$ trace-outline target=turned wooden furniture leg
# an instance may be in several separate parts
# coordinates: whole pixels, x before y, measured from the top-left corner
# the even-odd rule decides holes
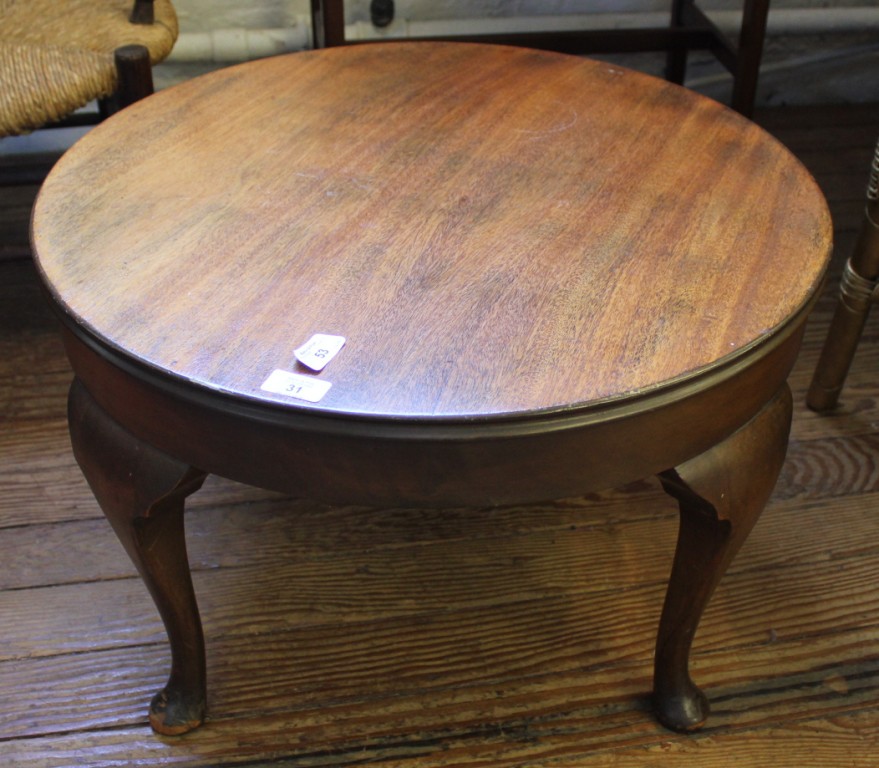
[[[114,60],[117,76],[117,84],[115,92],[109,96],[98,100],[99,112],[102,120],[107,118],[128,106],[154,93],[154,86],[150,56],[148,49],[142,45],[133,44],[122,46],[114,51]]]
[[[747,424],[721,443],[676,468],[659,475],[664,489],[680,503],[680,529],[675,557],[659,628],[655,655],[654,704],[658,719],[673,730],[686,731],[701,727],[709,711],[708,700],[690,678],[688,667],[690,648],[702,614],[716,586],[757,520],[774,487],[784,459],[791,420],[792,402],[789,388],[788,385]]]
[[[151,62],[148,49],[141,45],[127,45],[119,48],[114,52],[114,60],[117,72],[118,82],[115,98],[115,107],[118,111],[154,93],[154,87]]]
[[[821,412],[835,407],[849,370],[879,283],[879,142],[877,142],[867,189],[865,209],[857,242],[843,270],[836,309],[807,397],[807,404],[811,409]]]
[[[202,485],[206,474],[178,461],[139,440],[116,423],[93,399],[80,381],[74,379],[69,396],[69,422],[74,454],[99,504],[141,575],[152,596],[166,627],[171,647],[172,667],[168,684],[153,699],[150,709],[150,722],[154,731],[172,736],[190,730],[202,722],[205,710],[205,660],[203,635],[186,552],[183,524],[184,499]]]

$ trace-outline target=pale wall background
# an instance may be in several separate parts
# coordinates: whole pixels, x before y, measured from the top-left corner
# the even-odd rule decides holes
[[[758,99],[761,105],[879,101],[879,0],[772,0],[769,36],[766,43]],[[181,21],[181,37],[171,61],[157,72],[157,87],[163,87],[212,68],[241,60],[310,46],[309,0],[174,0]],[[391,28],[379,34],[405,34],[409,24],[458,19],[493,19],[495,23],[521,23],[522,17],[601,18],[594,14],[634,14],[624,17],[649,24],[664,23],[670,4],[669,0],[396,0],[396,19]],[[728,98],[729,78],[710,54],[692,54],[687,85],[722,101]],[[346,19],[352,36],[377,33],[369,22],[369,0],[346,0]],[[702,0],[701,7],[736,30],[743,0]],[[662,56],[654,53],[605,57],[657,75],[662,72]]]
[[[769,35],[765,47],[757,100],[759,105],[879,102],[879,0],[772,0]],[[207,71],[246,59],[310,47],[309,0],[174,0],[181,23],[181,35],[170,60],[155,68],[156,88],[164,88]],[[602,14],[623,14],[624,21],[651,25],[666,24],[671,0],[396,0],[396,19],[389,31],[395,34],[405,33],[409,24],[433,24],[452,19],[488,19],[494,23],[539,23],[540,17],[557,16],[553,21],[593,19]],[[730,78],[709,53],[691,53],[686,86],[725,103],[730,96]],[[0,144],[0,155],[61,150],[70,145],[85,129],[63,129],[4,139]],[[701,0],[701,7],[733,30],[737,29],[743,0]],[[369,21],[369,0],[346,0],[346,20],[355,34],[376,34]],[[653,74],[662,75],[663,54],[631,54],[601,57]],[[601,16],[600,27],[606,27],[607,16]]]
[[[468,17],[569,14],[630,11],[665,12],[669,7],[668,0],[396,0],[397,13],[401,16],[416,19],[436,19]],[[238,25],[264,27],[284,24],[286,20],[309,13],[307,0],[181,0],[175,0],[184,28],[193,29],[234,27]],[[876,0],[772,0],[772,9],[786,9],[876,7]],[[369,20],[369,0],[346,0],[346,16],[351,20]],[[705,9],[741,10],[742,0],[703,0],[701,7]]]

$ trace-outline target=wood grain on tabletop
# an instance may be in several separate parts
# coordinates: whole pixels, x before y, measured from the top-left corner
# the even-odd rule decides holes
[[[321,507],[214,478],[192,499],[188,522],[197,589],[213,638],[209,661],[219,716],[185,740],[157,740],[148,727],[142,702],[162,682],[167,655],[163,629],[138,576],[120,551],[70,454],[63,413],[69,368],[28,260],[0,261],[0,560],[4,569],[0,631],[0,749],[7,764],[28,768],[122,764],[209,766],[355,766],[536,766],[630,768],[691,764],[708,767],[873,768],[879,748],[879,564],[877,442],[877,318],[871,317],[837,411],[827,417],[808,412],[803,401],[835,300],[835,277],[808,324],[801,357],[790,379],[795,398],[793,438],[775,497],[718,591],[701,625],[693,664],[716,704],[711,726],[698,736],[672,734],[655,724],[648,710],[651,619],[667,575],[677,512],[655,483],[640,483],[578,499],[516,508],[433,511]],[[837,274],[860,217],[879,106],[776,108],[759,119],[810,163],[836,212]],[[469,577],[488,603],[461,602],[459,563],[477,561],[491,553]],[[397,599],[389,604],[386,580],[395,572],[406,576]],[[281,602],[254,597],[258,572]],[[316,562],[312,589],[301,590],[305,559]],[[313,598],[317,589],[334,594],[332,612]],[[285,626],[284,611],[309,621],[299,630]],[[25,242],[26,214],[8,242]],[[610,557],[621,567],[608,574]]]
[[[801,307],[820,280],[831,231],[825,207],[812,178],[779,143],[737,114],[691,92],[608,64],[500,47],[393,45],[291,55],[219,72],[159,94],[98,127],[87,146],[75,147],[56,167],[37,206],[34,229],[39,261],[58,299],[98,336],[163,371],[249,397],[282,400],[259,389],[272,370],[296,365],[291,351],[317,332],[345,335],[348,344],[322,375],[334,385],[321,404],[289,406],[362,414],[453,417],[517,413],[575,405],[646,389],[704,368],[765,336]]]

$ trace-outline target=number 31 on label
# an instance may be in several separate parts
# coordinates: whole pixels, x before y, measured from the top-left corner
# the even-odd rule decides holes
[[[286,396],[314,403],[318,403],[332,386],[330,382],[295,373],[277,369],[261,384],[261,390],[272,393]]]

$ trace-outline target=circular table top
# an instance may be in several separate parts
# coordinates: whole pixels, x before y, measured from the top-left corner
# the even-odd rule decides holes
[[[807,171],[775,140],[738,114],[679,87],[609,64],[538,51],[492,46],[434,43],[392,43],[300,53],[227,68],[150,97],[98,126],[61,159],[42,189],[33,216],[34,251],[50,293],[72,325],[112,350],[184,384],[284,407],[363,417],[406,419],[491,419],[580,409],[649,392],[704,374],[778,334],[809,301],[823,278],[832,230],[823,198]],[[275,369],[332,384],[317,403],[262,389]],[[319,374],[298,363],[293,352],[317,333],[344,336],[345,346]]]

